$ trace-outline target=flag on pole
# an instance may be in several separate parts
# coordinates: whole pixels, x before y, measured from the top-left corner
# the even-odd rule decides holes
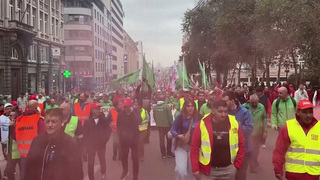
[[[185,64],[184,66],[184,62],[181,63],[183,64],[178,65],[178,71],[179,77],[177,86],[179,86],[183,88],[188,87],[186,88],[191,87],[193,86],[190,84],[186,69]]]
[[[179,77],[177,66],[175,63],[172,68],[172,72],[171,85],[171,89],[174,91],[176,88],[176,84]]]
[[[205,90],[206,89],[208,88],[208,84],[206,78],[207,80],[204,66],[204,62],[203,65],[201,64],[199,60],[198,59],[199,64],[200,72],[201,70],[202,82],[202,86]]]
[[[148,80],[151,87],[151,88],[155,88],[155,83],[154,72],[154,68],[153,63],[152,61],[152,66],[150,70],[149,71],[149,79]]]
[[[143,58],[142,76],[142,79],[144,79],[148,80],[149,75],[148,77],[149,72],[148,72],[149,70],[148,65],[146,61],[145,56]],[[142,90],[145,90],[149,88],[147,86],[146,83],[143,83],[142,88]]]
[[[139,70],[137,71],[136,71],[132,73],[126,75],[114,81],[114,83],[127,83],[132,84],[136,83],[139,75],[140,70]]]

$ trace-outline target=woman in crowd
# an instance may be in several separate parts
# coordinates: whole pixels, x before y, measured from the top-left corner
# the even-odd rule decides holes
[[[190,99],[186,99],[181,112],[176,118],[172,127],[170,133],[175,139],[174,145],[175,149],[176,173],[177,171],[177,180],[189,180],[194,179],[191,169],[190,154],[190,143],[194,126],[201,120],[201,116],[196,109],[196,106],[194,101]]]

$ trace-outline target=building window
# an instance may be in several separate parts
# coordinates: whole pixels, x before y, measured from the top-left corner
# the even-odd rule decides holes
[[[41,48],[40,52],[41,62],[48,62],[49,58],[49,51],[47,47],[41,47],[40,50]]]
[[[55,27],[54,22],[55,24],[55,19],[53,17],[51,22],[52,24],[51,25],[51,29],[52,35],[55,35]]]
[[[27,5],[26,16],[26,22],[29,26],[30,24],[30,7],[31,9],[30,5]]]
[[[9,5],[9,18],[10,20],[14,20],[14,18],[15,14],[14,16],[15,12],[13,6],[13,1],[15,0],[10,0]]]
[[[48,16],[49,15],[45,14],[44,24],[45,32],[44,30],[45,34],[48,34]]]
[[[32,8],[32,19],[31,26],[33,26],[35,28],[37,24],[36,21],[36,9],[34,8]]]
[[[59,20],[56,20],[55,29],[56,27],[56,37],[60,37],[59,30]]]
[[[43,32],[43,12],[40,12],[40,31]]]
[[[29,47],[29,51],[28,58],[29,61],[36,62],[37,58],[37,46],[35,45],[33,45]]]
[[[16,49],[15,48],[11,48],[11,59],[13,59],[17,60],[19,57],[18,58],[18,53]]]
[[[22,6],[22,1],[21,0],[17,0],[17,13],[16,11],[17,15],[18,16],[15,16],[19,18],[16,20],[20,21],[21,19],[21,14],[22,16],[21,12]]]

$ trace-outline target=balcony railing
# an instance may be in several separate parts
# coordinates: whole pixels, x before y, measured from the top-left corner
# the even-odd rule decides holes
[[[36,35],[36,33],[33,29],[33,26],[28,25],[23,23],[19,21],[14,20],[10,20],[9,23],[9,29],[13,30],[17,30],[29,33],[35,35]]]

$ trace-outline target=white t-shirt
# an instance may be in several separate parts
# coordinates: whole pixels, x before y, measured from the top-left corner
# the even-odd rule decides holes
[[[97,125],[99,118],[95,118],[97,119],[94,119],[96,125]]]
[[[1,143],[6,144],[7,144],[8,141],[9,129],[10,120],[8,116],[2,115],[0,117],[1,134]]]

